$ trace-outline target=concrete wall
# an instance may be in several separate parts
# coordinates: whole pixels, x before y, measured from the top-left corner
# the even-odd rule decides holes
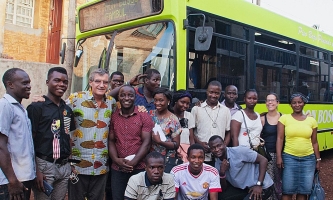
[[[27,72],[29,74],[31,81],[31,88],[32,86],[31,92],[30,99],[26,100],[26,99],[22,101],[22,105],[26,106],[30,104],[34,95],[40,95],[45,94],[47,93],[46,78],[48,70],[53,67],[58,66],[63,66],[61,65],[57,65],[45,63],[31,62],[21,61],[6,59],[0,59],[0,75],[1,79],[0,94],[1,99],[2,97],[5,93],[5,88],[2,82],[2,78],[5,71],[11,68],[20,68]],[[66,93],[63,98],[66,99],[69,95],[70,91],[69,87]],[[70,82],[71,81],[71,77],[69,77]],[[67,69],[68,72],[71,69]]]

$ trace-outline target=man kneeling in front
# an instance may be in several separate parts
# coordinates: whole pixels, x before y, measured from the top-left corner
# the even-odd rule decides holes
[[[244,146],[230,147],[226,147],[223,140],[220,136],[215,135],[210,138],[208,143],[211,151],[215,158],[215,168],[219,171],[220,181],[223,190],[218,199],[230,200],[245,199],[243,200],[252,199],[260,199],[264,200],[269,198],[271,195],[273,182],[270,176],[266,173],[267,163],[268,163],[267,159],[249,148]]]
[[[145,161],[146,166],[145,171],[138,174],[134,175],[129,179],[125,192],[125,200],[173,200],[175,196],[175,186],[173,176],[167,173],[164,173],[165,159],[163,155],[158,152],[151,152],[146,156]]]

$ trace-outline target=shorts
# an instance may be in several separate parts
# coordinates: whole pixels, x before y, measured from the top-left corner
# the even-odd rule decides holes
[[[282,174],[282,194],[302,194],[307,195],[311,193],[316,164],[315,154],[312,154],[307,156],[301,157],[294,156],[283,152],[282,156],[284,168]]]

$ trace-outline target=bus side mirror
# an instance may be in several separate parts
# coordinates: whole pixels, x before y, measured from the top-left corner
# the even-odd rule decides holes
[[[77,49],[76,53],[75,54],[74,67],[77,67],[81,57],[83,53],[83,49]]]
[[[207,27],[203,26],[201,27],[197,27],[195,33],[195,44],[194,46],[196,51],[207,51],[210,47],[213,34],[213,27]]]
[[[60,52],[61,62],[62,65],[64,63],[66,48],[66,43],[64,42],[62,46],[62,48]]]

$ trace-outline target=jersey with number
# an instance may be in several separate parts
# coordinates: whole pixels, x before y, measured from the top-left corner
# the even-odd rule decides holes
[[[176,192],[178,192],[178,200],[201,200],[208,199],[209,192],[222,192],[220,184],[219,174],[217,170],[213,167],[209,165],[203,164],[203,168],[199,175],[194,175],[189,172],[189,163],[185,163],[174,167],[171,172],[174,176]]]

